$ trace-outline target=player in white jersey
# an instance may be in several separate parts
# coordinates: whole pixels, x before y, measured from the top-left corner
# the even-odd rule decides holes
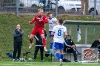
[[[60,62],[60,66],[62,66],[62,62],[64,54],[63,55],[64,43],[64,36],[67,36],[67,30],[65,26],[63,26],[63,19],[59,19],[59,25],[54,26],[54,27],[52,31],[52,35],[54,35],[53,39],[54,43],[54,48],[56,52],[56,55],[58,59]]]
[[[51,35],[51,33],[53,29],[53,28],[57,23],[58,25],[58,22],[56,18],[54,17],[53,16],[51,12],[48,12],[47,14],[48,18],[49,23],[48,21],[49,25],[49,30],[50,42],[50,53],[52,53],[53,40],[53,35]]]

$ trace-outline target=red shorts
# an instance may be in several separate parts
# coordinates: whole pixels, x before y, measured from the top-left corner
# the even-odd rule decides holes
[[[36,35],[38,32],[41,36],[41,34],[44,34],[44,28],[34,28],[31,33],[31,34]]]

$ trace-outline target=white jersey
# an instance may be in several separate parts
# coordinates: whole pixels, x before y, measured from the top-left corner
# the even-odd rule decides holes
[[[58,25],[54,26],[54,27],[52,31],[54,32],[54,39],[53,37],[54,42],[63,43],[64,43],[64,32],[67,32],[67,30],[65,26],[61,25]]]
[[[56,24],[57,20],[54,16],[53,18],[49,19],[51,18],[48,18],[49,24],[49,31],[52,31],[53,28]]]

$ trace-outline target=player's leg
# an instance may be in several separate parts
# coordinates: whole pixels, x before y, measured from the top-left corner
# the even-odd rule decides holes
[[[58,59],[59,61],[61,57],[60,53],[59,44],[59,43],[54,42],[54,47],[56,52],[56,56]]]
[[[42,42],[44,46],[44,51],[47,51],[46,46],[46,40],[44,34],[41,34]]]
[[[43,56],[44,52],[43,54],[44,50],[44,47],[42,45],[40,48],[41,60],[41,62],[44,62]]]
[[[50,53],[52,53],[53,41],[53,35],[51,35],[51,32],[53,31],[49,31],[50,41]]]
[[[36,59],[39,48],[38,46],[35,46],[34,57],[34,61],[36,61]]]
[[[45,29],[42,28],[38,29],[39,34],[40,33],[42,40],[43,45],[44,47],[44,51],[47,51],[46,46],[46,39],[44,34],[44,30]]]
[[[64,44],[62,42],[60,45],[60,53],[61,57],[60,62],[60,66],[62,66],[62,62],[64,58],[64,53],[63,52],[64,48]]]
[[[30,42],[29,50],[31,47],[32,47],[34,43],[33,42],[34,36],[36,35],[30,34],[29,38]]]
[[[64,48],[64,44],[62,42],[60,45],[60,51],[62,61],[64,58],[64,50],[63,52]]]
[[[29,37],[30,43],[29,50],[31,48],[34,43],[33,41],[35,34],[36,36],[37,30],[35,29],[33,29]]]

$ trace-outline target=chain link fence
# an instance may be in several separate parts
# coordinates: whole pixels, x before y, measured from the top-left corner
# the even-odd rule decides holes
[[[99,15],[100,13],[100,8],[99,10],[100,4],[100,0],[85,0],[87,1],[83,0],[0,0],[0,12],[3,13],[3,12],[6,13],[15,13],[17,10],[16,10],[18,6],[18,11],[20,13],[36,13],[37,12],[39,3],[43,3],[44,5],[43,9],[44,9],[45,12],[49,12],[50,11],[55,14],[57,15],[58,14],[84,14],[82,15],[87,14],[89,14],[93,16],[95,15],[93,15],[95,11],[95,3],[96,5],[96,15]],[[15,5],[17,4],[20,6]]]
[[[44,5],[43,9],[44,9],[45,12],[49,12],[50,11],[55,14],[59,14],[60,12],[60,14],[71,13],[77,13],[77,15],[80,11],[81,7],[81,0],[19,0],[19,2],[16,1],[18,0],[1,0],[0,3],[0,12],[11,13],[15,13],[16,11],[17,5],[16,7],[16,2],[19,3],[19,8],[18,6],[19,10],[18,9],[19,13],[36,13],[38,8],[39,3],[43,3]]]

